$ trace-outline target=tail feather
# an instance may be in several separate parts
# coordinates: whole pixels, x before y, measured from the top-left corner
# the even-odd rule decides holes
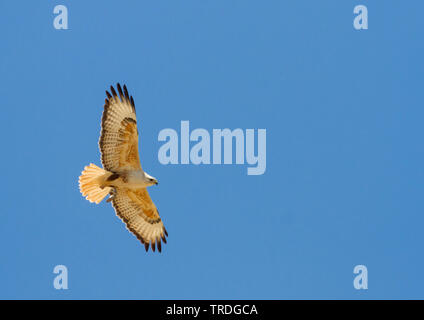
[[[85,167],[84,170],[79,178],[79,185],[80,191],[85,198],[91,202],[99,203],[110,193],[111,189],[110,187],[101,187],[102,183],[104,182],[105,176],[109,172],[93,164],[89,164],[91,165]]]

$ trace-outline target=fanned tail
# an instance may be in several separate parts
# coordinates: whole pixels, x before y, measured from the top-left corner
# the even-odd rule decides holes
[[[82,194],[88,201],[93,202],[97,204],[101,202],[109,193],[113,189],[110,187],[100,187],[104,181],[104,177],[109,172],[91,163],[90,165],[85,167],[84,170],[79,178],[79,187]]]

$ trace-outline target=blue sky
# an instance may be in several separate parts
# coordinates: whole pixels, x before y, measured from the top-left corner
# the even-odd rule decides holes
[[[417,1],[213,1],[9,1],[0,2],[0,78],[2,151],[0,298],[47,299],[351,299],[424,298],[423,211],[424,150],[423,145],[423,12],[424,4]],[[91,162],[100,164],[98,141],[105,88],[117,82],[125,83],[135,99],[141,137],[141,159],[144,168],[161,182],[150,190],[170,235],[162,254],[145,253],[143,246],[125,228],[109,204],[92,205],[79,194],[77,179],[84,166]],[[244,128],[267,129],[267,169],[264,175],[248,176],[244,165],[163,165],[158,162],[159,132],[166,127],[179,131],[181,120],[189,120],[191,128]],[[369,30],[358,31],[353,28],[353,7],[364,3],[369,9]],[[69,290],[53,289],[53,267],[60,264],[68,266]],[[359,264],[368,266],[368,290],[353,289],[353,267]],[[67,5],[69,30],[55,30],[53,9],[56,4]]]

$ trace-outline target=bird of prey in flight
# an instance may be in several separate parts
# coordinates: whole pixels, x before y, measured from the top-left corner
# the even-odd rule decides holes
[[[106,201],[111,201],[116,213],[120,217],[127,227],[144,245],[147,252],[150,245],[154,252],[156,247],[160,253],[162,248],[161,240],[165,243],[168,235],[155,205],[150,198],[147,187],[158,184],[158,181],[143,170],[140,163],[138,147],[138,136],[136,113],[133,97],[129,95],[126,86],[121,87],[118,82],[117,86],[118,94],[111,85],[110,89],[111,93],[107,91],[101,125],[101,131],[99,144],[103,169],[93,164],[87,165],[79,178],[79,185],[80,191],[84,197],[91,202],[100,203],[109,193],[110,197]]]

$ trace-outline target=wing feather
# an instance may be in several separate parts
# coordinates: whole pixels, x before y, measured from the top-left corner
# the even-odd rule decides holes
[[[126,225],[127,229],[133,233],[145,246],[146,251],[148,251],[150,245],[153,251],[157,248],[160,253],[162,251],[161,240],[166,244],[166,237],[168,234],[159,215],[157,208],[151,199],[146,188],[135,189],[117,188],[113,198],[112,203],[117,215],[121,218]]]
[[[117,85],[119,96],[111,85],[110,89],[112,94],[106,91],[106,97],[102,119],[101,131],[99,145],[101,153],[101,158],[104,169],[114,172],[121,170],[140,170],[141,166],[139,157],[138,144],[138,138],[137,121],[135,111],[134,101],[129,95],[125,84],[123,91],[119,83]]]

